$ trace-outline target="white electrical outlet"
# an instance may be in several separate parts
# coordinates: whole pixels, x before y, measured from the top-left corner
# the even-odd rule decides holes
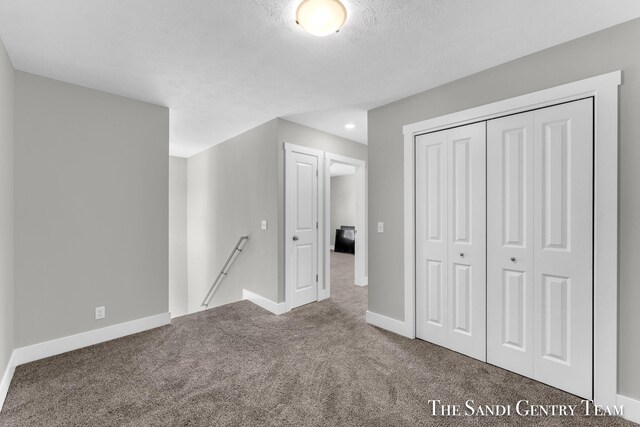
[[[97,320],[104,319],[106,315],[105,306],[95,307],[95,319]]]
[[[261,223],[261,228],[262,230],[266,230],[268,229],[268,225],[267,220],[262,220]]]
[[[378,233],[384,233],[384,223],[382,222],[378,222],[377,225],[377,229]]]

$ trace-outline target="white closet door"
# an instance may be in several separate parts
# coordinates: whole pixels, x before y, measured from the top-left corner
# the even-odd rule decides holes
[[[592,253],[593,171],[593,124],[592,101],[589,99],[540,110],[534,112],[534,167],[536,176],[534,183],[534,228],[535,232],[534,275],[534,326],[534,373],[536,379],[585,398],[592,398]]]
[[[416,308],[416,337],[444,346],[447,346],[448,314],[447,292],[448,274],[447,262],[448,256],[447,243],[448,225],[447,206],[448,154],[447,131],[418,136],[416,140]]]
[[[416,337],[430,341],[481,360],[486,360],[486,244],[485,141],[485,122],[417,137],[416,145],[416,206],[417,284],[416,288],[417,314]]]
[[[488,361],[492,363],[586,398],[592,397],[592,198],[593,164],[592,107],[591,100],[584,100],[491,121],[488,125],[488,262],[488,319]]]
[[[448,132],[449,165],[448,196],[448,225],[449,323],[449,348],[481,360],[486,360],[486,165],[486,140],[485,122],[453,129]]]
[[[525,113],[490,121],[487,125],[487,269],[487,361],[522,375],[533,376],[533,239],[533,113]]]

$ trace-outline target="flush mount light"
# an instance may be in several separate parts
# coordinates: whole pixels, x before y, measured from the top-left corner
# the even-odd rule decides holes
[[[305,0],[297,7],[296,21],[302,28],[313,35],[320,36],[325,36],[339,31],[345,22],[347,17],[347,11],[343,4],[338,0]]]
[[[351,123],[347,123],[349,124],[345,124],[345,128],[348,129],[353,129],[355,128],[355,124]]]

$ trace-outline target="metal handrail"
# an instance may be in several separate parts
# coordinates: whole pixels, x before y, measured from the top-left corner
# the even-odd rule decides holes
[[[232,262],[236,254],[241,253],[245,243],[249,238],[249,236],[241,236],[225,263],[215,280],[209,289],[202,303],[202,307],[208,307],[210,300],[214,294],[221,282],[223,278],[227,276],[228,272],[228,268]]]

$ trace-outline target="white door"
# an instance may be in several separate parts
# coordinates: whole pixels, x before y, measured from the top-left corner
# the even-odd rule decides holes
[[[285,215],[286,229],[285,242],[286,258],[285,262],[286,274],[287,301],[290,309],[313,302],[317,300],[318,276],[318,157],[311,155],[287,150],[285,162],[286,167],[285,176],[285,198],[286,210]]]
[[[488,361],[585,398],[592,397],[592,267],[593,113],[591,100],[583,100],[491,121],[488,125],[488,270],[487,274],[488,310]]]
[[[529,377],[533,377],[533,219],[533,113],[526,113],[489,121],[487,127],[487,248],[487,342],[487,360],[491,363]]]
[[[590,99],[541,110],[534,113],[534,188],[534,305],[534,374],[536,379],[585,398],[592,398],[592,339],[593,257],[593,113],[592,100]]]
[[[424,135],[416,137],[416,336],[481,360],[486,360],[486,286],[485,282],[486,262],[485,225],[486,221],[485,166],[485,122]]]

